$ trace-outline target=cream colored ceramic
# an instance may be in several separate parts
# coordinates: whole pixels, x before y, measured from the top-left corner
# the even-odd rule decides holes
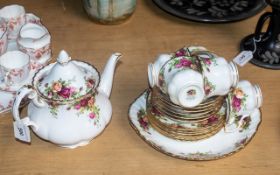
[[[88,144],[94,138],[102,132],[111,119],[112,111],[112,107],[109,98],[112,86],[115,67],[118,60],[121,55],[118,53],[112,54],[100,78],[99,72],[92,66],[84,62],[72,60],[65,51],[61,51],[56,62],[48,65],[38,71],[33,79],[32,86],[25,86],[18,91],[13,108],[13,116],[16,121],[20,121],[18,108],[21,101],[26,96],[32,100],[28,106],[28,118],[29,122],[25,125],[30,125],[35,133],[40,137],[57,145],[68,148],[74,148]]]

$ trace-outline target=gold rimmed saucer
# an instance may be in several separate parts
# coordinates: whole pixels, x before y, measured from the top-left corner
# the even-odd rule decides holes
[[[248,144],[255,134],[261,121],[261,114],[259,109],[256,109],[249,117],[251,119],[246,128],[240,128],[231,132],[227,132],[227,126],[225,126],[225,129],[220,129],[217,133],[210,137],[204,139],[193,141],[183,141],[169,138],[160,133],[152,127],[147,119],[146,114],[147,92],[145,91],[132,103],[129,109],[129,121],[132,127],[141,138],[151,146],[157,150],[161,152],[170,156],[182,159],[189,160],[212,160],[226,157],[233,154],[237,152],[243,148]]]

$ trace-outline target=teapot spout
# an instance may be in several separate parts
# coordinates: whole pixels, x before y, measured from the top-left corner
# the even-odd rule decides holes
[[[98,92],[102,93],[108,97],[109,98],[111,93],[113,81],[114,74],[116,65],[119,59],[122,55],[119,53],[115,53],[113,54],[112,54],[107,63],[105,67],[101,76],[101,79],[100,84],[98,88]]]

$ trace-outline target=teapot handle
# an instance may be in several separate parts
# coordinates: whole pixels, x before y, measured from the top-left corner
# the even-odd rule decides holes
[[[33,88],[32,86],[23,86],[17,93],[13,106],[12,111],[14,120],[17,121],[21,121],[19,111],[21,101],[27,96],[29,99],[33,99],[32,100],[36,106],[42,107],[44,103],[40,102],[39,102],[38,98],[37,93]],[[38,125],[35,122],[31,121],[29,117],[28,116],[22,120],[26,126],[33,126],[35,129],[36,130],[38,129]]]

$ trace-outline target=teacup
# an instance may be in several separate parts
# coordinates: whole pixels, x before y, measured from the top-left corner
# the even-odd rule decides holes
[[[0,57],[0,67],[2,79],[6,85],[10,86],[21,83],[22,82],[28,77],[30,70],[29,64],[30,60],[28,55],[20,51],[8,51]]]
[[[17,5],[8,5],[10,6],[6,6],[1,9],[0,10],[0,17],[4,19],[6,21],[8,29],[8,39],[11,40],[15,40],[17,37],[20,29],[25,22],[25,10],[23,6]]]
[[[170,78],[170,80],[167,85],[168,87],[168,93],[171,101],[174,103],[183,107],[187,107],[189,108],[194,107],[200,104],[203,100],[205,96],[203,85],[203,79],[202,75],[198,72],[194,70],[190,69],[185,69],[187,70],[179,71]]]
[[[200,52],[196,53],[199,57],[203,71],[204,79],[204,86],[205,90],[206,98],[209,98],[215,96],[222,96],[227,95],[231,88],[236,86],[236,85],[239,80],[239,75],[237,67],[234,62],[230,62],[228,63],[225,59],[221,57],[217,57],[216,55],[211,53],[208,51],[198,51]]]
[[[250,116],[250,115],[255,109],[260,108],[263,102],[263,98],[261,90],[259,86],[257,85],[253,85],[248,81],[242,80],[237,84],[236,88],[232,89],[234,90],[228,94],[228,98],[227,98],[229,106],[229,111],[227,124],[230,125],[236,123],[238,128],[242,123],[244,117]]]
[[[29,55],[33,66],[36,63],[40,65],[44,65],[51,57],[51,52],[50,43],[51,37],[47,29],[43,26],[39,24],[31,23],[25,23],[27,24],[23,25],[20,31],[19,36],[17,42],[19,50]]]
[[[2,18],[0,18],[0,55],[1,55],[6,52],[8,43],[7,38],[7,27],[4,19]]]

